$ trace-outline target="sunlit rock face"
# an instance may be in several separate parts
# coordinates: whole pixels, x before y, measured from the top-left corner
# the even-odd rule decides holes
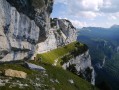
[[[61,19],[53,18],[55,19],[51,19],[51,28],[48,33],[48,37],[44,42],[40,43],[37,45],[37,49],[36,53],[44,53],[46,52],[57,48],[68,44],[72,42],[76,41],[77,37],[76,30],[70,21],[69,21],[65,19]]]
[[[35,2],[30,0],[0,0],[0,61],[5,61],[18,60],[22,60],[28,58],[30,58],[34,53],[36,49],[36,44],[40,42],[45,41],[48,35],[47,32],[49,31],[50,27],[50,17],[49,19],[50,14],[52,11],[53,0],[40,0],[41,7],[35,6],[34,2],[35,3],[36,3],[39,1]]]
[[[38,43],[37,47],[36,51],[37,49],[36,54],[44,53],[57,48],[57,41],[54,33],[54,29],[50,29],[48,37],[44,42]]]
[[[89,51],[87,51],[82,54],[76,57],[71,59],[72,60],[68,60],[70,61],[62,65],[64,66],[61,66],[65,69],[71,70],[71,72],[73,68],[76,70],[75,73],[76,74],[82,77],[93,84],[94,86],[95,82],[95,74],[93,66],[92,68],[90,53],[89,55]],[[74,66],[72,69],[72,64]]]

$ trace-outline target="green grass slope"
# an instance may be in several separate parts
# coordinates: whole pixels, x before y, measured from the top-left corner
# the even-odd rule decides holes
[[[66,54],[70,52],[75,49],[75,43],[77,42],[73,42],[73,43],[66,45],[66,46],[55,49],[46,53],[40,54],[37,55],[37,58],[40,58],[41,57],[43,62],[47,63],[52,64],[54,63],[54,59],[55,60],[60,57],[61,57]]]
[[[59,58],[65,55],[70,52],[74,51],[78,45],[80,48],[85,46],[85,45],[77,43],[78,42],[74,42],[70,44],[60,48],[50,51],[49,52],[37,55],[37,59],[38,58],[42,57],[42,61],[41,62],[32,60],[28,62],[38,65],[39,65],[45,68],[47,70],[44,72],[40,72],[35,70],[31,70],[25,67],[24,61],[17,62],[11,63],[6,63],[0,64],[0,71],[4,72],[5,69],[12,69],[26,72],[28,75],[26,79],[22,79],[7,77],[4,76],[4,74],[0,73],[0,82],[3,84],[5,84],[5,86],[0,84],[0,90],[99,90],[94,86],[92,85],[88,82],[82,79],[78,76],[73,74],[74,73],[68,72],[70,71],[63,70],[61,66],[53,66],[52,64],[54,63],[55,59],[57,59],[61,60]],[[74,82],[72,84],[70,81],[70,80]],[[80,51],[79,53],[81,53]]]
[[[82,44],[78,42],[73,42],[65,46],[52,50],[48,52],[42,54],[38,54],[37,57],[38,58],[42,58],[42,62],[50,64],[54,64],[56,60],[58,60],[57,63],[58,66],[60,66],[60,63],[63,62],[65,62],[69,60],[74,57],[76,57],[76,56],[81,54],[85,52],[85,50],[86,52],[88,48],[87,47],[85,44]],[[63,57],[66,56],[64,61],[63,61]],[[67,57],[68,60],[66,60]]]
[[[0,71],[6,69],[11,68],[15,70],[20,70],[26,72],[28,75],[26,79],[22,79],[6,77],[2,74],[0,74],[0,80],[8,80],[5,84],[5,86],[0,86],[0,90],[54,90],[52,89],[59,90],[98,90],[98,89],[86,81],[75,75],[68,71],[61,69],[63,68],[53,66],[49,64],[45,64],[40,62],[41,63],[37,62],[31,61],[29,62],[42,66],[46,69],[46,72],[41,72],[28,69],[24,67],[24,62],[12,64],[4,64],[0,65]],[[74,83],[70,83],[69,80],[73,80]],[[19,86],[22,85],[24,86]]]

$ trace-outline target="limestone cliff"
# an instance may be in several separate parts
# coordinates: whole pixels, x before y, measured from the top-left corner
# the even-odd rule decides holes
[[[50,27],[50,18],[49,18],[51,11],[52,13],[53,0],[15,0],[0,0],[0,61],[4,61],[19,60],[27,58],[30,58],[34,53],[36,46],[36,44],[40,42],[45,40],[47,37],[47,32],[49,31]]]
[[[77,38],[76,29],[69,20],[63,19],[53,18],[55,19],[50,19],[50,15],[52,11],[53,1],[54,0],[0,0],[0,62],[7,61],[22,60],[27,59],[27,60],[32,57],[36,57],[37,54],[39,54],[61,47],[70,43],[76,41]],[[84,78],[94,84],[94,70],[91,64],[91,60],[88,51],[87,52],[83,52],[83,54],[79,55],[74,58],[73,58],[63,65],[63,66],[66,70],[67,68],[71,69],[70,67],[71,65],[75,65],[76,73],[78,75],[82,75],[83,77]],[[87,75],[88,73],[88,77]]]
[[[94,85],[95,83],[95,74],[93,66],[92,68],[90,53],[89,55],[89,50],[87,50],[87,51],[80,55],[76,56],[76,57],[71,59],[66,63],[65,63],[61,66],[65,69],[67,69],[72,72],[76,74],[90,82],[92,82],[90,83]]]
[[[70,21],[69,21],[65,19],[61,19],[53,18],[55,19],[51,19],[51,28],[48,33],[48,37],[44,42],[40,43],[37,44],[37,49],[36,53],[38,54],[39,53],[43,53],[57,48],[68,44],[72,42],[76,41],[77,36],[76,31],[76,30]]]

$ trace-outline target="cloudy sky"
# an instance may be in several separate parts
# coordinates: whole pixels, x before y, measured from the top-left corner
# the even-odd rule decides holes
[[[114,24],[119,24],[119,0],[53,0],[55,1],[54,5],[54,9],[52,15],[51,15],[54,19],[55,17],[69,19],[73,24],[74,26],[78,28],[90,26],[103,27],[107,27],[107,28],[113,25]]]

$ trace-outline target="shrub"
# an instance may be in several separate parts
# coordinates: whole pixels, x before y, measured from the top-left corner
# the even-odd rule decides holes
[[[61,34],[61,30],[59,29],[58,28],[57,32],[60,36]]]
[[[45,3],[44,4],[44,0],[32,0],[32,5],[36,8],[42,8],[43,7]]]

